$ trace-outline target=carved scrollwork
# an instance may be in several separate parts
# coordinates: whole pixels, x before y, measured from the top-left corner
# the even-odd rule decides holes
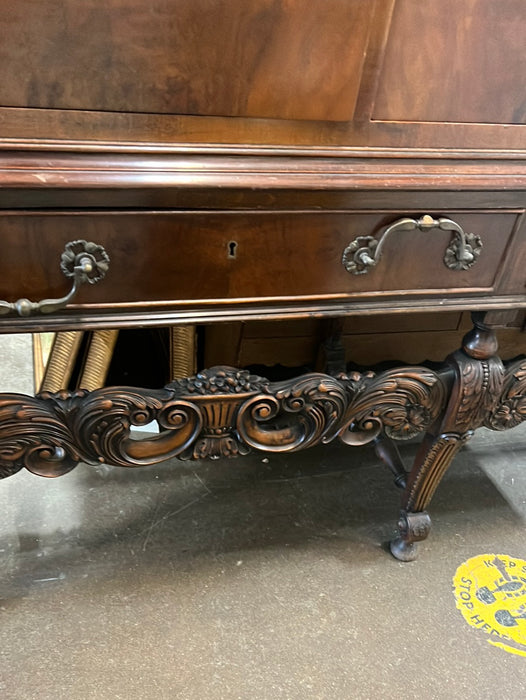
[[[52,476],[64,473],[81,461],[132,467],[151,464],[174,457],[185,459],[215,458],[245,454],[252,448],[274,452],[293,451],[328,442],[338,435],[347,443],[371,441],[383,428],[392,437],[403,439],[425,429],[436,416],[443,403],[443,386],[437,374],[423,368],[408,368],[380,373],[356,373],[338,378],[315,373],[276,383],[232,368],[218,367],[202,372],[191,378],[176,381],[159,391],[121,387],[104,388],[93,391],[43,393],[36,398],[14,395],[0,396],[0,457],[1,475],[6,476],[25,466],[35,473]],[[145,425],[156,420],[160,434],[135,440],[130,433],[133,426]]]
[[[523,359],[508,366],[505,371],[502,392],[496,405],[486,419],[484,423],[486,427],[500,431],[509,429],[515,427],[523,422],[526,418],[526,360]]]
[[[446,387],[439,375],[431,370],[421,367],[407,367],[387,371],[375,376],[365,377],[363,381],[354,391],[354,396],[349,405],[339,436],[342,441],[348,444],[366,444],[379,435],[382,430],[391,438],[399,440],[409,439],[428,428],[437,418],[446,403]]]
[[[41,399],[18,394],[3,394],[0,398],[0,479],[18,472],[24,465],[29,471],[42,476],[59,476],[73,469],[81,458],[72,433],[60,412],[56,411],[54,405]]]
[[[256,395],[250,398],[240,407],[237,419],[237,431],[244,442],[254,448],[268,451],[279,452],[303,449],[320,442],[329,442],[337,433],[340,421],[345,412],[347,401],[346,391],[341,382],[327,375],[319,374],[311,374],[299,379],[271,385],[269,395]]]
[[[121,388],[99,389],[88,394],[71,417],[71,426],[85,461],[98,461],[123,466],[141,466],[154,463],[177,456],[197,438],[202,426],[202,417],[199,408],[191,402],[174,397],[173,392],[168,390],[150,391]],[[151,438],[135,440],[130,437],[131,426],[146,425],[154,420],[158,422],[161,432]]]

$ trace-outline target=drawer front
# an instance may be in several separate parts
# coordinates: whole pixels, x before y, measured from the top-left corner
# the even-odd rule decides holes
[[[513,212],[482,212],[472,213],[448,211],[443,213],[432,212],[433,216],[446,216],[459,224],[465,232],[479,235],[483,246],[475,264],[467,269],[453,270],[444,265],[444,255],[454,236],[451,231],[434,228],[427,230],[395,230],[383,241],[380,261],[365,274],[353,274],[341,263],[344,250],[359,236],[372,236],[379,241],[387,227],[408,213],[394,212],[360,213],[339,212],[163,213],[5,213],[0,216],[1,257],[0,298],[11,302],[24,296],[32,300],[62,296],[70,285],[58,266],[66,242],[83,239],[103,245],[110,258],[109,272],[97,285],[82,285],[72,306],[78,308],[122,307],[153,303],[170,305],[253,299],[268,300],[283,298],[357,299],[375,296],[442,295],[464,293],[492,293],[519,216]],[[518,282],[516,293],[523,293],[523,279]]]

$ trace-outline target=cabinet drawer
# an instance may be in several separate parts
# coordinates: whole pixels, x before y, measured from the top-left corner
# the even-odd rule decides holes
[[[379,241],[388,226],[408,213],[394,212],[319,212],[293,213],[273,212],[214,212],[202,213],[166,212],[63,213],[19,212],[3,213],[0,218],[1,261],[0,298],[10,301],[23,297],[33,300],[64,295],[69,285],[58,265],[66,242],[83,239],[103,245],[109,256],[110,264],[106,278],[94,286],[83,284],[71,307],[90,309],[158,304],[181,305],[225,302],[233,304],[236,300],[323,299],[358,299],[373,296],[442,295],[464,293],[491,293],[518,217],[514,212],[432,212],[434,217],[446,216],[459,224],[466,232],[480,236],[482,249],[474,265],[468,269],[450,270],[444,262],[444,255],[453,238],[452,232],[434,227],[427,230],[395,230],[383,241],[381,259],[365,274],[351,274],[342,263],[343,252],[356,237],[370,236]]]

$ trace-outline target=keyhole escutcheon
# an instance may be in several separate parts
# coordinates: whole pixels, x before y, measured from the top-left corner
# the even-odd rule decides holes
[[[230,259],[234,259],[237,257],[237,253],[238,243],[235,241],[230,241],[227,246],[228,252],[228,258]]]

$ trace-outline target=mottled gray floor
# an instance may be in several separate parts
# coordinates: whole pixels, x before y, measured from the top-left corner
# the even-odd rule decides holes
[[[283,457],[256,455],[234,461],[197,464],[172,462],[159,467],[134,470],[80,466],[65,477],[50,481],[22,472],[0,483],[0,695],[7,700],[171,699],[224,700],[423,698],[523,698],[526,688],[526,660],[488,645],[486,636],[469,627],[455,608],[451,579],[460,563],[480,553],[501,553],[526,559],[524,524],[526,517],[526,431],[503,434],[480,432],[456,461],[432,503],[433,530],[416,563],[399,564],[382,547],[392,534],[399,501],[390,476],[368,448],[331,447]],[[29,342],[0,337],[2,390],[30,391]],[[403,454],[409,461],[415,447],[405,444]]]

